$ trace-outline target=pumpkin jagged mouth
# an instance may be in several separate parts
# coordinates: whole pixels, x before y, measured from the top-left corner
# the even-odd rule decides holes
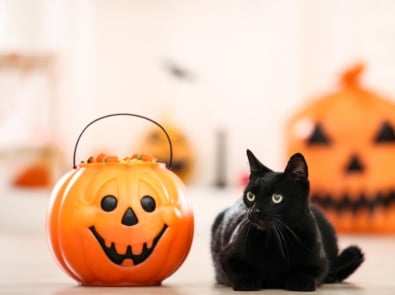
[[[318,194],[312,194],[311,198],[312,202],[325,209],[330,210],[336,211],[338,213],[342,213],[343,211],[356,213],[360,210],[368,211],[372,214],[377,208],[382,208],[386,209],[393,204],[395,204],[395,191],[391,191],[391,192],[387,194],[377,193],[376,196],[369,198],[364,194],[362,194],[357,198],[353,200],[347,195],[345,195],[338,199],[334,199],[334,197],[330,195],[323,196]]]
[[[127,247],[126,253],[120,255],[116,250],[114,241],[112,242],[110,248],[106,246],[104,238],[98,233],[94,226],[89,227],[90,230],[96,238],[105,253],[110,260],[114,263],[118,265],[122,265],[123,261],[126,259],[131,259],[134,265],[137,265],[143,262],[150,256],[161,237],[162,237],[168,226],[165,224],[162,229],[153,240],[152,245],[149,249],[146,242],[143,244],[143,248],[142,253],[137,255],[133,254],[132,247],[133,246],[129,245]]]

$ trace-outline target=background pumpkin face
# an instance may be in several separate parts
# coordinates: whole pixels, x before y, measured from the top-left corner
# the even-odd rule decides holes
[[[129,163],[102,163],[84,164],[61,179],[53,192],[48,217],[48,237],[53,254],[59,265],[72,277],[83,284],[92,285],[156,285],[171,274],[182,264],[188,253],[192,242],[193,232],[193,216],[191,208],[184,194],[183,184],[176,175],[160,164],[140,161],[133,161]]]
[[[395,168],[395,105],[389,101],[370,91],[364,89],[359,86],[357,79],[362,67],[358,66],[348,71],[343,75],[341,91],[320,98],[296,114],[290,121],[287,129],[288,155],[298,151],[303,153],[308,161],[311,186],[312,200],[322,207],[337,229],[344,232],[395,232]]]
[[[172,141],[173,147],[173,161],[171,169],[174,172],[179,176],[184,183],[187,183],[191,181],[195,167],[195,153],[190,143],[185,135],[176,127],[170,124],[166,124],[166,129]],[[143,137],[138,149],[139,150],[152,155],[162,162],[168,162],[169,154],[169,145],[164,133],[156,128],[148,131],[147,134]]]

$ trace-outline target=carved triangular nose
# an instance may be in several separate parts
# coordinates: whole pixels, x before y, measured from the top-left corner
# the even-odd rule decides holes
[[[346,172],[349,173],[363,172],[364,168],[363,164],[362,163],[359,158],[355,155],[353,155],[350,160],[347,166],[346,167]]]
[[[122,224],[128,226],[132,226],[138,223],[138,221],[137,217],[134,212],[131,208],[128,208],[125,213],[122,219]]]

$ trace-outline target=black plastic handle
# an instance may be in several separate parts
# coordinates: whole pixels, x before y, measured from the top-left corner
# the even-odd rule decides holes
[[[114,114],[110,114],[99,117],[87,124],[78,137],[74,148],[73,155],[73,169],[77,168],[76,164],[76,160],[77,148],[81,138],[85,131],[93,124],[100,120],[111,117],[118,116],[131,116],[139,118],[144,119],[154,124],[160,128],[164,133],[165,134],[169,144],[169,154],[170,152],[169,159],[168,167],[170,170],[172,166],[173,156],[173,148],[171,140],[169,135],[165,128],[160,124],[152,119],[141,115],[129,113],[112,113]]]

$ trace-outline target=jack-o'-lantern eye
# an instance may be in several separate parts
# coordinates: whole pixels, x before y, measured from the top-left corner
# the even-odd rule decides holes
[[[101,201],[101,207],[104,211],[109,212],[114,211],[117,206],[117,199],[115,196],[111,195],[107,195],[103,197]]]
[[[315,126],[313,131],[309,137],[307,143],[310,145],[329,145],[330,143],[330,138],[329,138],[321,124],[317,123]]]
[[[141,200],[141,204],[143,209],[147,212],[152,212],[154,211],[156,207],[156,203],[153,197],[146,195]]]
[[[156,144],[161,140],[161,136],[158,132],[154,131],[156,132],[152,132],[149,136],[149,140],[150,140],[152,144]]]
[[[381,127],[377,135],[374,140],[377,143],[394,143],[395,141],[395,132],[391,125],[387,122],[384,122]]]

